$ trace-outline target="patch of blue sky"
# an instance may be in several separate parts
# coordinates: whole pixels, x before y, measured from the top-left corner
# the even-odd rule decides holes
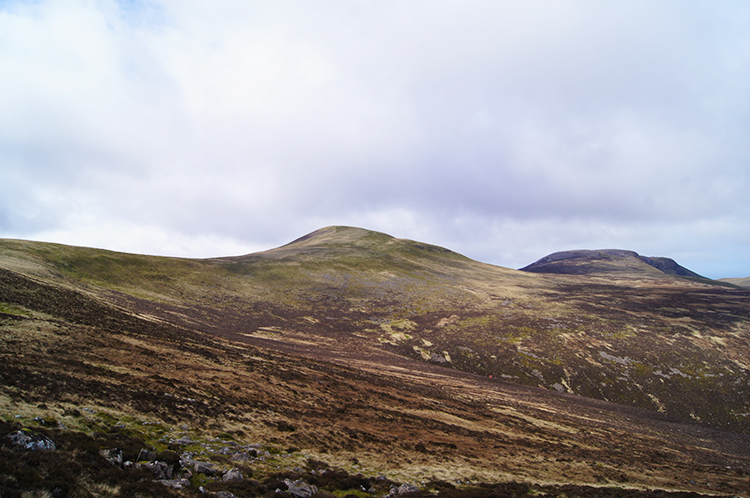
[[[16,7],[24,5],[38,5],[42,3],[42,0],[0,0],[0,11],[13,11]]]
[[[148,0],[115,0],[124,19],[130,24],[139,26],[158,25],[166,24],[166,17],[162,6],[155,2]]]

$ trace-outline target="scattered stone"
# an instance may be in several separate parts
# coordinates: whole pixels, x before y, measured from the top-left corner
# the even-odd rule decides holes
[[[222,477],[222,481],[242,481],[243,477],[239,469],[235,468],[232,468],[232,469],[226,472]]]
[[[414,493],[419,491],[418,487],[414,485],[409,483],[405,483],[398,487],[392,486],[389,495],[396,495],[394,494],[402,495],[410,493]]]
[[[27,451],[35,451],[39,450],[46,451],[52,451],[57,448],[52,440],[45,436],[24,428],[16,432],[7,435],[6,437],[10,440],[13,447],[20,450]]]
[[[230,457],[232,461],[237,461],[246,462],[253,461],[257,456],[257,452],[253,450],[249,452],[239,452],[235,453]]]
[[[318,492],[318,488],[314,485],[309,484],[302,480],[293,481],[287,478],[284,481],[288,488],[289,493],[298,498],[309,498]]]
[[[183,478],[181,479],[161,479],[154,481],[164,485],[173,488],[178,489],[182,489],[191,485],[188,479]]]
[[[236,498],[236,496],[232,493],[228,491],[218,491],[215,495],[220,498]]]
[[[171,480],[173,476],[173,468],[164,462],[156,461],[152,462],[142,462],[136,463],[135,468],[144,468],[149,469],[157,480]]]
[[[195,472],[206,475],[211,477],[216,475],[217,471],[217,467],[212,463],[196,461],[192,461],[191,463]]]
[[[143,462],[147,461],[152,462],[156,461],[157,457],[156,453],[149,451],[145,449],[141,449],[136,460],[138,462]]]
[[[100,450],[100,454],[111,463],[119,468],[123,468],[123,457],[122,450],[118,448],[113,448],[107,449]]]
[[[170,441],[174,444],[183,445],[187,445],[194,444],[197,442],[188,437],[189,436],[184,436],[176,440]]]

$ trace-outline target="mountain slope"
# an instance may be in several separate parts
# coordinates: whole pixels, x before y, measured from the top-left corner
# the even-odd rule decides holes
[[[746,288],[750,288],[750,277],[746,277],[744,278],[725,278],[719,279],[719,281],[729,283],[733,285],[736,285],[740,287]]]
[[[366,348],[321,358],[236,343],[115,307],[87,293],[0,269],[2,357],[0,364],[0,427],[6,434],[23,426],[54,441],[58,450],[48,455],[13,452],[4,440],[0,454],[0,489],[5,497],[35,491],[37,495],[196,496],[199,484],[211,491],[231,491],[238,496],[275,495],[274,489],[286,489],[283,479],[303,479],[340,496],[361,492],[360,485],[374,487],[377,497],[387,493],[390,483],[414,482],[425,492],[440,490],[443,496],[475,496],[489,492],[471,487],[488,482],[499,496],[671,496],[668,492],[648,493],[639,488],[708,492],[750,496],[746,476],[750,471],[750,437],[683,423],[653,412],[491,380]],[[150,472],[119,469],[104,458],[116,447],[125,460],[135,461],[144,448],[172,466],[175,476],[189,478],[192,486],[178,491],[156,482]],[[218,470],[209,475],[190,464],[189,458],[211,463],[217,469],[238,468],[247,479],[240,482],[224,482]],[[332,470],[322,478],[326,465]]]
[[[171,323],[235,340],[283,348],[302,342],[313,355],[329,355],[331,348],[385,351],[481,375],[637,406],[750,434],[750,390],[748,383],[750,312],[746,291],[701,284],[667,275],[624,250],[595,260],[606,276],[536,274],[479,263],[442,248],[351,227],[326,227],[277,249],[239,257],[196,260],[129,255],[91,249],[4,240],[0,259],[8,268],[74,288],[82,286],[88,294],[152,320]]]
[[[317,459],[325,452],[341,466],[350,458],[412,478],[428,463],[438,476],[453,478],[464,463],[485,480],[507,480],[509,475],[538,482],[567,471],[575,483],[594,483],[582,466],[533,462],[534,447],[567,454],[588,420],[599,420],[599,436],[589,435],[580,462],[592,462],[594,447],[606,451],[606,436],[616,430],[622,454],[616,461],[630,469],[622,474],[635,482],[650,482],[629,446],[670,448],[693,467],[708,458],[676,435],[689,433],[712,444],[721,466],[745,465],[725,460],[743,453],[727,442],[750,435],[750,292],[668,275],[629,253],[622,256],[636,270],[576,275],[523,272],[480,263],[442,248],[352,227],[326,227],[277,249],[243,256],[197,260],[143,256],[25,241],[0,240],[0,329],[4,333],[3,397],[32,418],[36,405],[58,406],[56,418],[88,402],[115,412],[118,418],[152,416],[170,424],[184,419],[196,430],[242,431],[269,444],[303,446]],[[521,452],[517,463],[508,456],[481,462],[478,457],[517,440],[538,441]],[[684,471],[664,468],[658,486],[684,478]],[[498,416],[509,427],[530,419],[532,425],[512,433],[495,425]],[[402,452],[390,468],[378,455],[393,451],[394,444]],[[396,423],[408,426],[396,439],[387,437]],[[685,421],[734,432],[728,437]],[[440,427],[440,438],[420,431]],[[601,258],[605,269],[621,263]],[[293,433],[278,429],[286,424],[299,428]],[[597,412],[611,413],[613,427]],[[436,451],[457,446],[455,455]],[[659,426],[658,443],[648,442]],[[610,476],[601,481],[624,483]]]

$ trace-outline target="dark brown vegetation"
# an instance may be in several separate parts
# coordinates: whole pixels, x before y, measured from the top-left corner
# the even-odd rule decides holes
[[[316,485],[320,496],[382,496],[405,481],[420,487],[415,496],[661,496],[692,493],[750,496],[750,440],[738,418],[727,415],[747,403],[747,381],[740,369],[748,352],[748,292],[688,281],[565,277],[524,276],[510,270],[492,270],[449,252],[406,247],[431,263],[389,252],[358,275],[352,270],[358,253],[329,241],[338,253],[333,263],[312,236],[302,260],[294,245],[266,254],[228,260],[149,262],[109,253],[78,257],[76,265],[63,249],[6,247],[5,269],[0,269],[0,437],[24,427],[48,435],[58,447],[54,452],[19,452],[3,440],[0,458],[0,497],[43,492],[56,496],[144,496],[199,495],[198,487],[243,496],[274,495],[286,478]],[[100,450],[121,449],[125,460],[135,461],[143,448],[180,470],[180,455],[195,454],[221,469],[238,468],[246,479],[233,483],[193,471],[189,488],[170,489],[143,468],[123,470],[107,461]],[[485,271],[506,281],[480,280]],[[549,388],[558,380],[564,392]],[[463,293],[471,276],[475,285]]]

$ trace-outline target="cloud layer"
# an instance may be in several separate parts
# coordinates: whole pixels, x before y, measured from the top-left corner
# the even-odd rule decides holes
[[[203,257],[244,253],[274,247],[330,223],[356,225],[445,246],[479,260],[520,268],[552,251],[576,248],[626,248],[648,255],[672,257],[693,270],[711,277],[750,275],[750,8],[745,2],[442,2],[308,2],[43,0],[0,2],[0,189],[0,235],[155,254]]]

